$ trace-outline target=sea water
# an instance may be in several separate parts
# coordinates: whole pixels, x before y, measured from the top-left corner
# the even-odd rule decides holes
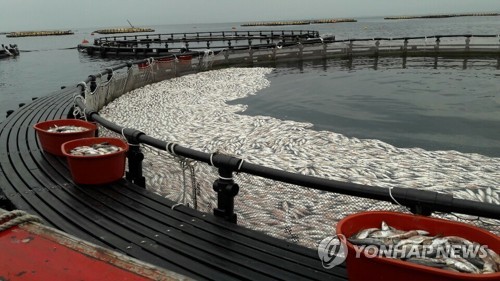
[[[350,65],[345,62],[333,60],[278,68],[269,76],[272,85],[254,96],[238,101],[249,106],[245,114],[254,115],[258,114],[313,123],[316,130],[328,130],[360,138],[376,138],[400,147],[420,147],[431,150],[452,149],[464,152],[473,152],[495,157],[500,156],[500,140],[499,136],[500,114],[500,72],[495,61],[469,61],[464,64],[463,60],[440,61],[437,68],[431,59],[421,58],[408,61],[406,68],[397,58],[389,62],[365,60]],[[105,59],[80,53],[74,48],[84,39],[93,41],[92,31],[99,28],[73,29],[74,35],[51,37],[8,38],[0,34],[1,44],[17,44],[22,53],[19,57],[0,60],[0,120],[4,119],[6,110],[18,108],[18,104],[28,102],[33,98],[48,95],[63,86],[76,85],[89,75],[127,60]],[[358,22],[299,26],[243,28],[237,23],[174,25],[152,26],[157,33],[214,31],[229,30],[312,29],[324,34],[336,35],[336,39],[413,36],[429,36],[443,34],[494,34],[499,32],[500,17],[463,17],[459,18],[387,21],[380,18],[359,18]]]

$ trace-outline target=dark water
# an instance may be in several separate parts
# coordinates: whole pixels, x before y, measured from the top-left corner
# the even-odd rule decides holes
[[[499,70],[494,61],[469,61],[465,70],[462,61],[439,62],[435,69],[434,62],[426,58],[411,62],[405,70],[400,61],[379,61],[375,67],[373,61],[356,60],[352,63],[339,61],[308,65],[280,68],[271,75],[272,86],[257,95],[239,101],[250,105],[246,114],[261,114],[314,123],[317,130],[329,130],[361,138],[377,138],[398,146],[416,146],[428,149],[454,149],[465,152],[476,152],[496,157],[500,156]],[[17,108],[19,103],[30,101],[32,97],[38,97],[47,95],[63,86],[77,84],[89,75],[123,61],[88,56],[78,52],[75,48],[83,39],[94,40],[90,34],[94,29],[73,29],[75,36],[10,38],[0,35],[0,44],[17,44],[22,52],[18,58],[0,60],[0,121],[4,119],[6,110]],[[386,21],[381,18],[361,18],[355,23],[347,23],[283,27],[279,29],[314,29],[323,34],[335,34],[338,39],[347,38],[395,37],[404,36],[427,36],[441,34],[499,34],[500,17],[464,17],[460,18],[392,21]],[[242,28],[237,23],[200,25],[175,25],[153,26],[157,33],[231,30],[276,29],[276,27]]]
[[[473,152],[496,157],[500,157],[500,73],[497,69],[497,60],[467,60],[467,69],[463,69],[464,60],[441,60],[434,69],[434,59],[427,59],[432,66],[427,66],[426,58],[410,59],[406,63],[406,70],[402,66],[402,59],[386,59],[378,62],[377,70],[373,69],[374,60],[354,60],[351,65],[348,61],[332,60],[319,64],[306,64],[299,67],[280,66],[270,75],[271,87],[264,89],[256,95],[230,102],[250,105],[244,114],[273,116],[277,118],[312,123],[315,130],[327,130],[353,137],[378,139],[399,147],[419,147],[430,150],[457,150],[463,152]]]

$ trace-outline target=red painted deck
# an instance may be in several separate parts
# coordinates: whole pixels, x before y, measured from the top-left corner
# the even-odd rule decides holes
[[[168,273],[159,268],[155,268],[116,253],[69,236],[42,226],[32,225],[27,227],[15,227],[0,233],[0,248],[2,252],[0,256],[0,281],[7,281],[36,280],[40,281],[49,280],[111,280],[115,281],[172,280],[184,279],[183,277],[174,273]]]

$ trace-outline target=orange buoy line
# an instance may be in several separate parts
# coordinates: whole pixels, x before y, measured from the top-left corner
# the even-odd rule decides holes
[[[70,30],[63,31],[55,30],[53,31],[27,31],[15,32],[11,32],[6,35],[6,37],[23,37],[42,36],[52,36],[67,35],[71,35],[75,33]]]

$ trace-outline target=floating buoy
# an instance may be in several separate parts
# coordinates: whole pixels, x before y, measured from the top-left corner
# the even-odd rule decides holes
[[[87,44],[90,42],[88,40],[84,39],[82,42],[82,44]]]

